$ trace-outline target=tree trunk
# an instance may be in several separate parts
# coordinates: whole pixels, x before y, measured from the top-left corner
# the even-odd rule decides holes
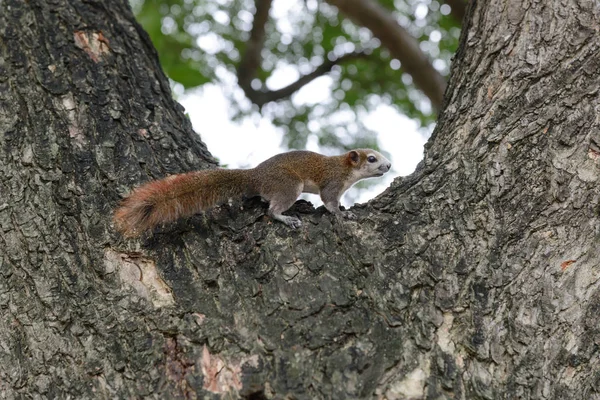
[[[338,222],[321,209],[314,211],[302,203],[294,208],[305,223],[299,231],[269,220],[257,200],[224,207],[163,228],[140,241],[125,241],[112,230],[111,214],[120,197],[137,184],[172,173],[211,167],[215,164],[171,95],[147,36],[134,21],[126,1],[58,0],[53,2],[4,0],[0,7],[0,393],[6,398],[253,398],[342,398],[430,399],[598,398],[600,329],[596,319],[600,303],[599,226],[600,126],[600,58],[599,11],[593,0],[538,2],[507,0],[472,1],[446,95],[446,105],[422,163],[412,176],[398,180],[376,201],[353,209],[359,220]]]

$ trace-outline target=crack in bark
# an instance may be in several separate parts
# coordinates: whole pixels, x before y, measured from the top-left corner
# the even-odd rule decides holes
[[[197,397],[196,393],[190,386],[187,377],[192,375],[195,369],[194,363],[186,359],[179,347],[177,339],[175,336],[167,336],[165,339],[164,351],[165,357],[164,365],[167,378],[174,383],[177,389],[185,399],[196,399]]]

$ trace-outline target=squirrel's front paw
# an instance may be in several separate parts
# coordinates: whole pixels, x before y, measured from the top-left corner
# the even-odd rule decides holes
[[[344,211],[342,215],[343,215],[345,219],[352,220],[357,220],[358,218],[354,213],[349,211]]]
[[[301,220],[295,217],[287,216],[281,216],[280,220],[286,224],[288,226],[294,229],[296,229],[302,226]]]

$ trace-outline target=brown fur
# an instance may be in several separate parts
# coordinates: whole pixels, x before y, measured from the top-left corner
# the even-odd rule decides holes
[[[229,198],[252,193],[246,171],[242,170],[206,170],[170,176],[161,180],[150,182],[135,189],[128,197],[123,200],[114,215],[115,226],[125,237],[134,237],[162,223],[171,222],[179,218],[190,216],[225,201]]]
[[[340,156],[330,157],[307,151],[295,151],[277,155],[263,162],[253,169],[243,170],[212,170],[193,172],[172,176],[140,186],[121,202],[114,215],[115,226],[125,237],[134,237],[162,223],[171,222],[179,218],[189,216],[212,207],[229,199],[235,197],[260,195],[270,202],[269,215],[293,227],[301,226],[297,218],[282,215],[295,201],[302,191],[320,193],[327,209],[336,214],[341,214],[339,207],[339,198],[347,188],[359,180],[374,175],[364,176],[361,169],[365,166],[367,157],[374,150],[363,149],[352,151]],[[382,156],[381,162],[389,168],[389,162]]]

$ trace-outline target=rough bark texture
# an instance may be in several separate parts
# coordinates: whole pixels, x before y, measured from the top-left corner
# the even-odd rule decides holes
[[[496,0],[472,3],[446,95],[446,106],[422,163],[412,176],[397,181],[376,202],[353,209],[359,220],[336,222],[324,211],[296,205],[305,226],[295,231],[262,216],[266,208],[255,201],[224,207],[165,228],[140,241],[122,241],[110,225],[110,214],[117,202],[133,185],[158,176],[212,166],[211,158],[172,98],[149,41],[134,20],[125,1],[56,0],[53,4],[4,0],[0,5],[0,333],[0,393],[8,398],[240,398],[389,398],[526,399],[599,398],[600,288],[599,233],[600,120],[600,44],[598,8],[592,0],[567,3]]]

